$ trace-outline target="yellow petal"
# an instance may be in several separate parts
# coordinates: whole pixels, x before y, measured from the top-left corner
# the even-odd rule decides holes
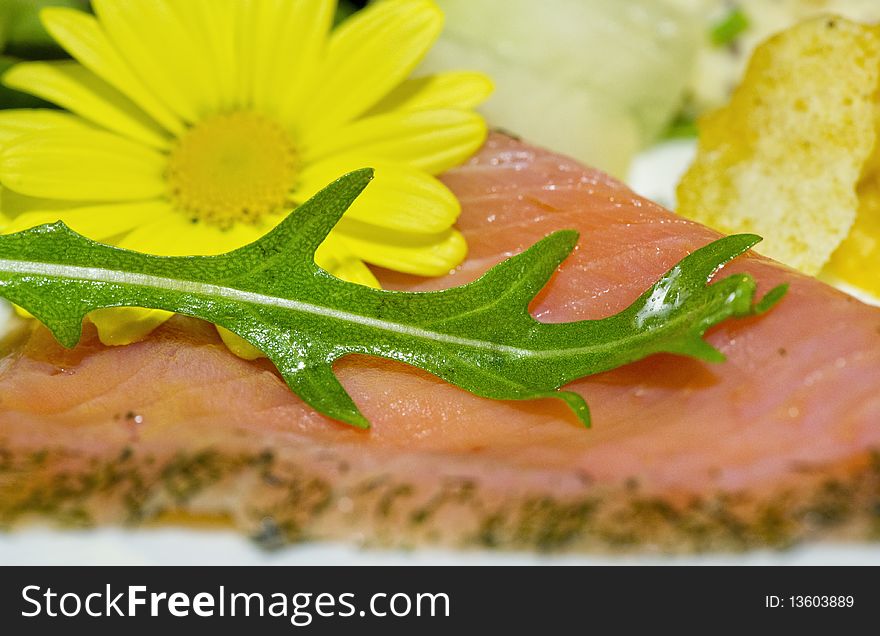
[[[172,3],[167,0],[92,0],[93,7],[110,40],[143,83],[177,115],[190,124],[212,112],[220,95],[211,82],[213,61],[195,43]],[[226,7],[228,2],[217,6]]]
[[[462,163],[476,152],[485,140],[487,133],[486,124],[480,116],[470,111],[448,109],[411,112],[395,112],[362,119],[319,136],[311,136],[305,140],[302,152],[306,162],[321,160],[337,154],[357,154],[379,160],[393,161],[406,164],[433,174],[439,173]]]
[[[61,200],[48,198],[33,197],[21,194],[7,188],[0,187],[0,207],[6,216],[11,219],[19,215],[34,212],[53,211],[58,213],[88,205],[82,202]]]
[[[120,307],[94,310],[87,315],[97,329],[99,338],[102,343],[109,346],[127,345],[141,340],[175,314],[167,311],[134,307]]]
[[[372,287],[379,288],[379,283],[371,271],[352,251],[345,240],[341,238],[338,232],[332,232],[319,247],[315,255],[315,262],[322,268],[340,279]]]
[[[375,228],[370,233],[364,228],[360,228],[357,234],[341,230],[334,230],[357,257],[373,264],[397,271],[425,276],[439,276],[447,274],[464,260],[467,252],[467,246],[464,238],[456,229],[435,235],[417,235],[391,232],[382,228]]]
[[[485,101],[493,91],[493,85],[489,77],[482,73],[467,71],[449,71],[406,80],[378,103],[369,111],[369,115],[380,114],[395,111],[409,111],[454,108],[452,109],[471,109]]]
[[[169,210],[167,203],[158,200],[146,202],[116,203],[100,205],[88,205],[79,207],[74,204],[34,199],[44,203],[36,209],[22,213],[12,219],[4,229],[4,233],[12,233],[42,224],[62,221],[73,230],[94,240],[101,240],[118,235],[140,225],[151,222],[154,218],[167,214]]]
[[[164,156],[142,145],[110,133],[84,130],[78,131],[39,132],[19,137],[0,153],[0,179],[4,186],[31,196],[84,201],[99,201],[152,199],[164,195],[166,188],[163,173],[166,162]]]
[[[249,106],[248,94],[243,85],[247,78],[245,60],[251,55],[241,38],[241,34],[259,2],[243,2],[239,0],[187,0],[183,2],[176,1],[169,4],[186,32],[190,47],[200,56],[200,60],[192,60],[192,72],[204,73],[206,82],[203,94],[199,101],[202,114],[220,111],[228,111]]]
[[[49,109],[12,109],[8,110],[0,110],[0,148],[10,143],[14,138],[24,134],[46,130],[94,130],[95,128],[80,117],[61,111]]]
[[[260,232],[253,226],[238,224],[227,230],[222,230],[214,226],[199,222],[192,222],[179,212],[171,212],[166,215],[156,218],[150,223],[140,226],[119,241],[121,247],[141,252],[168,256],[207,255],[223,253],[250,243],[259,238]]]
[[[326,130],[353,119],[368,109],[409,75],[428,50],[441,31],[443,20],[442,12],[430,0],[386,0],[371,5],[348,19],[333,32],[322,68],[308,104],[303,113],[303,120],[316,130]]]
[[[184,131],[183,124],[143,83],[131,69],[110,41],[100,24],[92,15],[77,10],[60,7],[50,7],[43,10],[40,15],[43,23],[50,34],[62,47],[84,66],[126,96],[167,130],[177,135]]]
[[[303,202],[340,176],[357,169],[369,166],[375,169],[375,178],[347,211],[340,227],[348,227],[345,223],[364,222],[396,230],[420,233],[437,233],[448,229],[456,220],[460,212],[459,200],[439,181],[423,171],[400,164],[370,160],[356,156],[337,156],[308,166],[302,173],[300,184],[294,196],[297,202]]]
[[[250,89],[254,105],[258,110],[276,116],[291,128],[310,96],[306,90],[318,70],[319,62],[324,51],[336,4],[334,0],[311,0],[307,1],[269,0],[253,5],[253,19],[249,29],[245,30],[242,35],[250,44],[243,47],[251,52],[245,75],[251,79]]]
[[[254,360],[262,357],[266,357],[264,353],[236,334],[218,325],[216,327],[217,331],[225,345],[232,353],[241,358],[248,360]]]
[[[157,148],[168,148],[169,136],[154,121],[124,95],[112,86],[77,62],[69,61],[53,62],[26,62],[17,64],[4,74],[3,83],[12,88],[30,93],[52,102],[97,124],[129,138]]]

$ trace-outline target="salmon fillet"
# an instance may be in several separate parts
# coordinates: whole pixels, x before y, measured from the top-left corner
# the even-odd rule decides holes
[[[762,292],[787,281],[791,292],[768,315],[722,323],[707,338],[729,358],[719,366],[664,354],[568,385],[589,400],[595,424],[587,431],[559,401],[503,402],[479,398],[406,365],[353,355],[336,364],[336,373],[374,427],[364,432],[324,418],[297,400],[267,361],[248,362],[227,353],[209,324],[176,316],[144,342],[116,349],[101,346],[90,325],[76,350],[63,350],[43,327],[32,325],[8,348],[0,366],[0,524],[6,528],[36,518],[66,525],[166,523],[199,520],[233,524],[268,547],[318,537],[397,546],[432,544],[571,550],[628,549],[671,551],[739,549],[821,538],[874,538],[880,530],[880,311],[759,256],[747,255],[724,269],[753,273]],[[471,247],[468,261],[447,277],[430,281],[380,271],[386,287],[422,291],[465,283],[554,230],[573,227],[583,234],[577,249],[535,301],[532,313],[548,323],[602,317],[623,309],[679,259],[719,235],[635,195],[620,182],[562,157],[495,133],[475,159],[444,177],[464,205],[459,224]]]

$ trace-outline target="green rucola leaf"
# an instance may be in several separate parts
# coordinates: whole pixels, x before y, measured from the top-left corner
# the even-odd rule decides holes
[[[724,357],[701,338],[709,327],[729,317],[754,314],[768,309],[784,293],[777,289],[755,305],[755,281],[740,273],[706,285],[718,268],[761,240],[752,234],[722,238],[683,259],[627,309],[606,319],[557,324],[538,323],[528,312],[529,303],[571,251],[579,237],[575,231],[556,232],[467,285],[437,292],[413,293],[378,290],[339,280],[314,264],[314,251],[373,176],[368,168],[345,175],[304,204],[268,234],[252,244],[219,256],[167,257],[151,256],[92,242],[59,222],[0,237],[0,295],[23,307],[46,325],[63,345],[72,347],[80,340],[83,318],[94,309],[118,306],[157,308],[201,318],[229,329],[266,353],[294,392],[321,413],[361,428],[369,425],[331,370],[334,361],[351,352],[383,357],[420,367],[462,388],[487,398],[519,400],[550,396],[563,399],[586,425],[589,421],[588,406],[578,394],[557,390],[574,379],[617,367],[658,352],[670,352],[716,362]]]

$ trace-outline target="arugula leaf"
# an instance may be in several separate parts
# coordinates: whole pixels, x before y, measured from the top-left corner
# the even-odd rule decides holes
[[[61,344],[72,348],[80,339],[84,316],[94,309],[119,306],[158,308],[201,318],[227,328],[262,350],[276,366],[291,389],[318,412],[363,429],[370,426],[334,375],[331,364],[350,352],[384,357],[419,367],[477,395],[498,399],[562,398],[587,426],[590,410],[578,394],[557,389],[576,378],[608,370],[659,352],[670,352],[712,361],[723,361],[722,354],[701,339],[707,328],[729,317],[751,315],[768,310],[786,291],[779,287],[754,305],[755,281],[747,274],[735,274],[707,286],[708,279],[721,266],[761,240],[752,234],[722,238],[683,259],[627,309],[609,318],[558,324],[539,323],[528,312],[529,303],[574,247],[579,234],[560,230],[498,265],[471,284],[436,292],[413,293],[378,290],[339,280],[314,264],[314,251],[373,176],[369,168],[343,176],[289,215],[280,225],[254,243],[218,256],[158,257],[120,249],[88,240],[59,222],[0,237],[0,295],[23,307],[48,327]]]

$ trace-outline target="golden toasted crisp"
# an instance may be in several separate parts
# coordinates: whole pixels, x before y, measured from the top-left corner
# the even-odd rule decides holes
[[[678,186],[679,213],[726,232],[755,232],[765,238],[758,251],[810,274],[817,274],[852,229],[859,205],[857,186],[874,149],[878,117],[877,99],[880,76],[880,29],[833,17],[808,20],[768,40],[756,50],[743,80],[728,105],[704,117],[699,123],[700,135],[697,158]]]
[[[858,190],[859,208],[855,222],[846,238],[837,249],[823,269],[820,275],[831,282],[842,284],[880,299],[880,174],[873,172],[863,178]]]

